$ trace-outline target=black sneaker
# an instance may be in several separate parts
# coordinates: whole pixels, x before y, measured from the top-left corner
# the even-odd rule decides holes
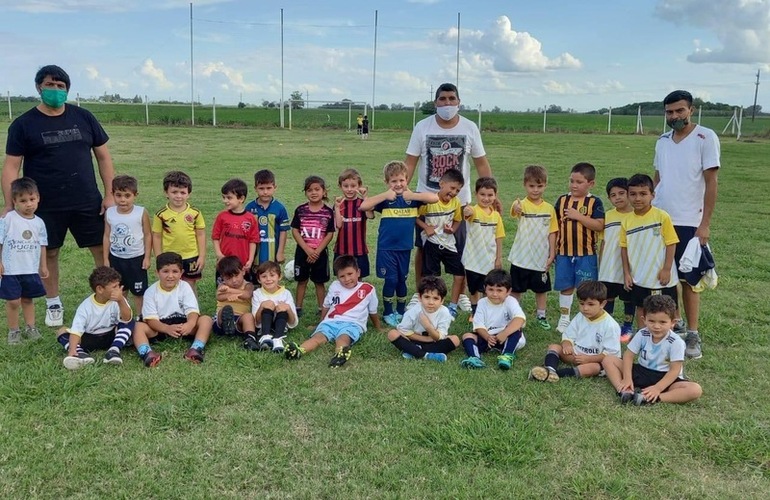
[[[285,348],[284,355],[286,359],[299,359],[302,355],[302,351],[299,346],[296,342],[290,342]]]
[[[655,401],[649,401],[645,398],[641,392],[636,392],[633,397],[633,401],[632,401],[635,406],[642,406],[651,405],[655,403]]]
[[[115,349],[109,349],[106,353],[103,359],[103,363],[106,364],[118,365],[122,365],[123,361],[121,355],[119,351]]]
[[[202,351],[198,349],[191,347],[186,351],[183,358],[196,364],[204,362],[204,356]]]
[[[620,399],[620,403],[622,404],[626,404],[633,401],[635,398],[636,393],[629,391],[622,391],[624,392],[619,392],[618,395]]]
[[[333,358],[329,361],[329,366],[335,368],[343,366],[347,362],[351,355],[351,350],[350,346],[345,346],[338,350]]]
[[[259,345],[255,337],[249,334],[245,338],[245,339],[243,343],[243,347],[248,350],[253,351],[259,350]]]
[[[221,312],[221,327],[224,335],[231,336],[236,333],[236,325],[235,321],[234,312],[232,306],[226,305],[228,306],[224,306]]]

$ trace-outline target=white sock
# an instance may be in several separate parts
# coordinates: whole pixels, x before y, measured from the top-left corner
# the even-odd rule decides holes
[[[537,310],[536,314],[538,318],[545,318],[546,316],[546,310],[544,309],[537,309]]]
[[[568,318],[573,300],[573,294],[569,295],[559,294],[559,306],[561,311],[561,315]],[[565,315],[564,310],[567,310],[566,314]]]
[[[62,306],[62,303],[59,295],[54,297],[46,297],[46,306],[49,307],[53,305],[57,305]]]

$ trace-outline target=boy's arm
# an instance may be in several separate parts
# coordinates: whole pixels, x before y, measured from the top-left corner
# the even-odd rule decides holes
[[[525,323],[525,319],[520,317],[514,317],[506,326],[502,331],[497,334],[498,341],[501,342],[508,338],[512,334],[522,329]]]
[[[142,227],[144,247],[144,257],[142,265],[142,269],[149,269],[152,249],[153,245],[153,239],[149,214],[145,208],[142,218]]]
[[[249,245],[249,254],[248,252],[249,257],[248,261],[245,263],[244,267],[248,270],[250,270],[252,266],[254,258],[254,256],[256,253],[256,249],[258,244],[255,242],[250,242]]]
[[[152,234],[152,244],[153,252],[156,257],[162,252],[162,233],[153,231]]]
[[[205,264],[206,250],[206,240],[205,229],[196,229],[195,231],[198,247],[198,251],[197,268],[200,273],[202,271]]]
[[[120,321],[126,323],[132,320],[133,316],[132,310],[128,302],[127,298],[122,296],[122,290],[121,295],[116,301],[119,307],[120,315],[119,314]]]
[[[287,237],[287,231],[278,231],[279,236],[278,237],[278,245],[276,255],[276,259],[279,264],[285,262],[285,255],[284,255]]]
[[[187,320],[184,324],[180,325],[179,333],[181,336],[185,336],[189,334],[193,331],[197,324],[198,319],[200,316],[200,314],[196,312],[191,312],[187,314]]]
[[[633,384],[633,379],[632,375],[633,363],[635,357],[635,353],[632,351],[627,349],[623,356],[622,373],[623,376],[622,381],[624,385],[621,389],[621,391],[626,390],[633,392],[634,389]]]
[[[628,255],[627,247],[621,247],[621,259],[623,268],[624,278],[624,288],[627,290],[631,290],[633,286],[633,278],[631,272],[630,263]]]
[[[390,189],[384,192],[364,199],[359,207],[359,212],[365,212],[373,210],[378,204],[386,200],[394,200],[396,196],[394,191]]]
[[[334,199],[334,211],[335,227],[339,230],[343,225],[343,218],[341,212],[341,204],[343,200],[343,197],[339,196]]]
[[[305,253],[309,255],[311,250],[302,237],[299,229],[292,228],[292,234],[297,244]]]
[[[41,278],[48,278],[49,274],[49,271],[47,267],[47,246],[41,246],[40,250],[41,254],[40,257],[39,270],[39,274]],[[0,255],[2,252],[2,246],[0,246]],[[0,267],[0,274],[2,274],[2,267]]]
[[[111,225],[107,222],[105,213],[102,251],[103,253],[103,262],[105,266],[109,265],[110,244],[111,240],[110,236],[111,234]]]
[[[436,193],[426,192],[414,192],[407,189],[403,193],[404,200],[409,201],[411,200],[418,201],[428,204],[429,203],[435,203],[439,201],[438,195]]]
[[[374,328],[375,328],[379,330],[383,328],[382,327],[379,317],[379,315],[375,313],[371,314],[369,314],[369,318]]]
[[[556,254],[556,244],[557,236],[558,232],[553,232],[548,235],[549,252],[549,256],[546,262],[546,271],[548,270],[555,260]]]
[[[419,319],[421,324],[425,330],[427,341],[437,341],[441,339],[441,334],[438,330],[435,325],[433,325],[427,316],[422,312]],[[419,334],[415,334],[412,336],[419,336]]]
[[[671,278],[671,270],[674,260],[676,244],[666,245],[665,254],[665,259],[662,267],[658,274],[658,279],[661,285],[665,287],[670,284]]]
[[[324,250],[331,241],[335,233],[331,232],[327,232],[327,233],[324,238],[319,244],[319,245],[316,250],[319,253]]]
[[[217,262],[223,258],[224,256],[221,250],[221,245],[220,240],[216,239],[213,240],[213,245],[214,247],[216,260]]]
[[[175,329],[173,325],[168,325],[162,322],[158,319],[146,319],[145,317],[144,321],[153,331],[166,334],[175,338],[179,336]]]
[[[503,238],[496,238],[495,243],[496,243],[495,260],[494,265],[495,269],[502,269],[502,248]]]

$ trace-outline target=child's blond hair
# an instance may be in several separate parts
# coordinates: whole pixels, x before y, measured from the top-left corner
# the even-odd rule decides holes
[[[408,170],[406,164],[402,161],[390,161],[384,166],[383,171],[385,182],[389,182],[393,176],[402,174],[407,176]]]

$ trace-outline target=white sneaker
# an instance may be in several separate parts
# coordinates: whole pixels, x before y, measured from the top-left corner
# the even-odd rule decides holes
[[[69,370],[77,370],[87,365],[91,364],[95,362],[94,358],[86,355],[85,357],[68,356],[64,358],[63,363],[65,367]]]
[[[63,312],[64,314],[63,306],[59,304],[54,304],[46,308],[45,324],[50,327],[63,326]]]
[[[406,306],[406,310],[408,310],[412,307],[420,303],[419,297],[419,293],[415,293],[412,297],[410,301]]]
[[[263,351],[272,349],[275,341],[270,335],[264,335],[259,338],[259,350]]]
[[[284,351],[284,344],[282,338],[274,338],[272,344],[272,352],[279,353],[285,352]]]
[[[472,310],[471,306],[471,302],[468,296],[464,294],[459,295],[458,304],[458,308],[462,311],[466,312],[470,312]]]
[[[566,330],[570,323],[570,320],[568,316],[561,315],[558,324],[556,328],[557,332],[563,334]]]

